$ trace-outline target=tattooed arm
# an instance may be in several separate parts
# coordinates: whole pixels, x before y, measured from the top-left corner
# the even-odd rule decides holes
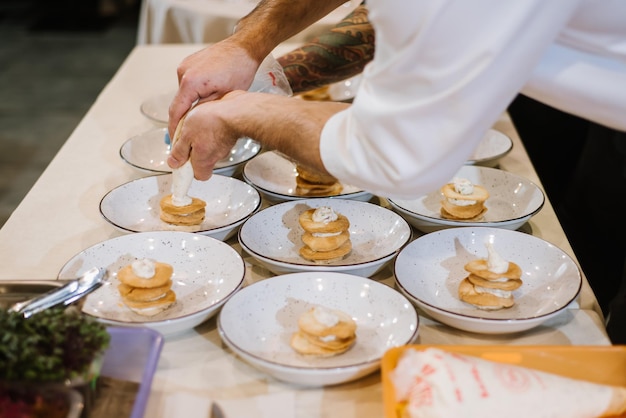
[[[289,81],[294,93],[306,91],[349,78],[361,72],[366,64],[373,59],[375,44],[374,30],[369,21],[367,9],[364,2],[328,32],[323,33],[301,47],[278,58],[278,62],[283,66],[286,76]]]

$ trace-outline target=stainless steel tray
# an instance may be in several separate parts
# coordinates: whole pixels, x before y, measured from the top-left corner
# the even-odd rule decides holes
[[[6,310],[15,303],[30,299],[64,285],[68,282],[64,280],[13,280],[11,281],[0,281],[0,309]]]

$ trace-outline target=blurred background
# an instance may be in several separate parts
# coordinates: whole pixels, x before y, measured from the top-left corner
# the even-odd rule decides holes
[[[3,225],[79,122],[135,45],[140,4],[139,0],[56,0],[0,0],[0,226]]]

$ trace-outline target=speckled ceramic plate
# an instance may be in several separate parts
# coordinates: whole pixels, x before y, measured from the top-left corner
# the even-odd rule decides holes
[[[238,235],[240,245],[260,263],[274,273],[279,274],[307,271],[330,271],[354,274],[369,277],[384,267],[387,262],[391,261],[404,245],[411,239],[412,233],[409,224],[393,211],[371,203],[341,199],[311,199],[285,202],[267,208],[250,217],[242,226]],[[347,217],[350,222],[350,235],[352,243],[352,250],[344,259],[327,264],[319,264],[302,258],[299,254],[299,249],[303,246],[301,238],[304,231],[299,224],[299,216],[303,211],[321,206],[329,206],[335,211]]]
[[[582,283],[580,271],[574,261],[559,248],[544,240],[522,232],[495,228],[479,227],[466,227],[442,230],[419,237],[404,248],[397,257],[395,265],[395,275],[398,288],[411,300],[435,319],[450,326],[472,332],[491,334],[519,332],[535,327],[563,311],[579,294]],[[498,253],[506,260],[516,262],[522,269],[522,286],[513,292],[515,303],[511,308],[492,311],[482,310],[460,300],[458,296],[459,282],[468,275],[463,266],[470,261],[487,257],[486,242],[491,242]]]
[[[156,128],[128,139],[120,148],[120,155],[123,160],[132,166],[141,170],[151,173],[169,173],[172,171],[167,164],[167,159],[170,153],[170,144],[164,140],[167,132],[167,128]],[[261,148],[257,142],[249,138],[241,138],[231,150],[230,154],[216,164],[213,173],[227,176],[231,176],[237,173],[243,164],[258,154]]]
[[[104,323],[121,326],[146,326],[154,329],[165,335],[180,332],[194,327],[210,318],[243,284],[245,269],[244,263],[240,255],[228,245],[218,240],[202,235],[183,232],[165,231],[163,232],[148,232],[125,235],[102,242],[84,250],[69,260],[63,267],[58,275],[58,279],[68,279],[76,277],[93,266],[106,267],[108,276],[105,284],[87,297],[83,309],[86,314],[96,317]],[[153,317],[146,317],[134,313],[122,303],[117,288],[119,284],[116,273],[135,259],[148,258],[169,264],[173,266],[172,287],[177,296],[177,301],[173,306]]]
[[[169,106],[177,92],[174,90],[170,92],[158,94],[147,99],[140,105],[140,110],[142,114],[152,121],[158,124],[167,124],[169,119]]]
[[[412,200],[400,199],[389,199],[392,208],[418,229],[427,233],[446,228],[468,226],[479,226],[494,227],[514,230],[519,228],[533,216],[540,211],[544,204],[545,197],[542,191],[536,184],[522,177],[503,170],[493,168],[477,166],[462,166],[454,177],[466,178],[474,184],[481,185],[486,188],[490,195],[485,204],[488,209],[482,219],[473,221],[454,220],[442,218],[440,213],[442,193],[438,190]]]
[[[496,167],[500,159],[511,151],[513,147],[513,143],[510,137],[509,137],[503,133],[493,129],[489,129],[480,143],[466,163],[469,165],[478,165],[490,167]]]
[[[306,199],[310,199],[315,197],[301,195],[296,192],[296,180],[297,173],[295,164],[278,153],[273,151],[260,154],[245,164],[243,171],[243,176],[244,180],[253,186],[268,199],[274,201],[280,201]],[[372,199],[372,194],[364,191],[354,186],[344,185],[343,190],[339,195],[331,196],[319,196],[319,198],[339,198],[366,201]]]
[[[205,218],[199,226],[177,226],[166,223],[160,219],[160,199],[171,192],[172,174],[164,174],[137,179],[119,186],[106,194],[100,202],[100,212],[106,220],[122,232],[173,231],[195,232],[225,241],[232,236],[243,222],[261,207],[261,197],[255,189],[241,180],[220,175],[214,175],[206,182],[193,181],[188,194],[206,201]]]
[[[307,272],[277,276],[249,285],[238,292],[223,306],[218,319],[218,328],[221,338],[235,353],[254,366],[278,379],[297,384],[314,386],[338,384],[357,379],[378,370],[382,356],[387,349],[409,343],[416,338],[418,331],[418,317],[413,307],[405,297],[390,287],[367,278],[339,273]],[[290,347],[290,337],[298,328],[297,322],[300,315],[316,306],[341,310],[351,316],[357,324],[355,345],[343,354],[327,358],[303,356],[297,353]]]

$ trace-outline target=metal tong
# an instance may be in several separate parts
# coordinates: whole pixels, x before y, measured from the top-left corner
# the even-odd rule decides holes
[[[93,291],[99,288],[103,283],[106,272],[106,268],[96,268],[94,267],[86,272],[80,277],[70,281],[63,286],[52,290],[34,298],[15,303],[7,310],[10,312],[21,313],[25,319],[48,308],[60,305],[67,306],[77,301]]]

